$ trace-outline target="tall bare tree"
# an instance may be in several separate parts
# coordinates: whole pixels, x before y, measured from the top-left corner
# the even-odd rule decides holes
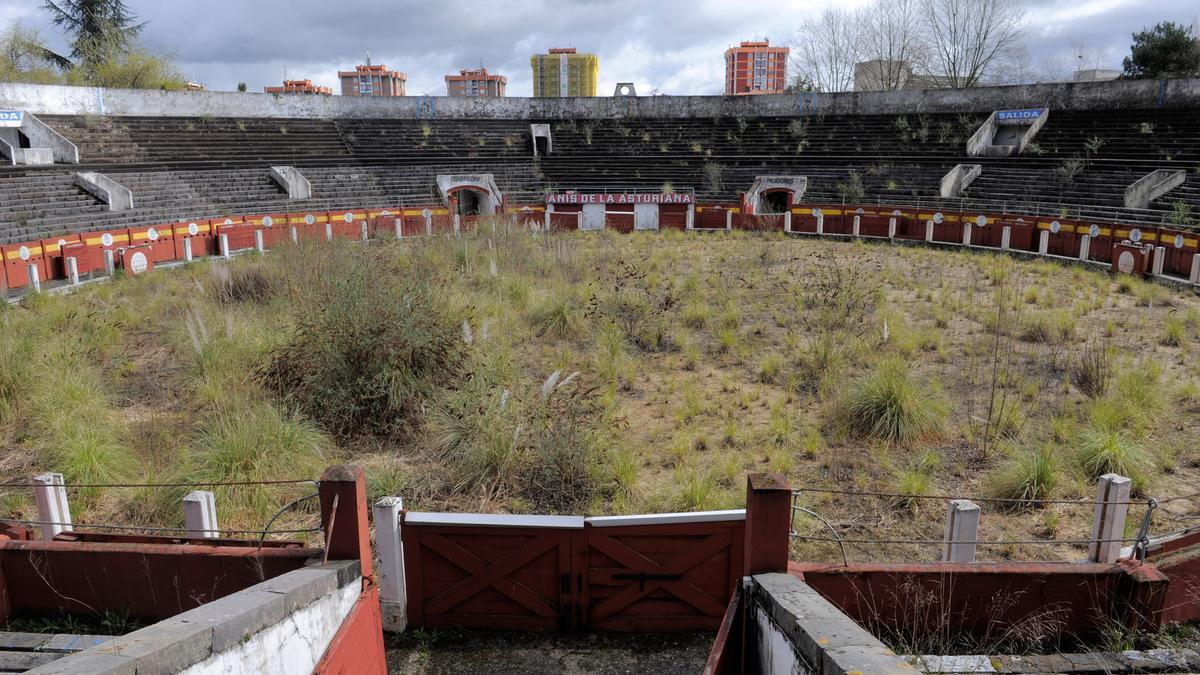
[[[925,72],[929,54],[926,44],[926,33],[921,4],[921,0],[879,0],[859,13],[862,36],[860,58],[874,63],[870,66],[872,89],[889,91],[903,88],[913,70]]]
[[[855,64],[859,61],[862,50],[861,25],[855,13],[842,9],[827,9],[817,18],[806,21],[792,43],[793,72],[798,81],[809,81],[819,91],[831,92],[848,91],[853,88]]]
[[[922,0],[923,18],[927,25],[932,52],[929,67],[930,73],[941,78],[944,86],[957,88],[975,86],[989,81],[1012,52],[1021,44],[1025,29],[1025,8],[1022,0]]]

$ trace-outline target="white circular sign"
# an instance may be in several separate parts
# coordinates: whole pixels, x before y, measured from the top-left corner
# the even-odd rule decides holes
[[[1100,229],[1098,225],[1093,224],[1089,229],[1089,236],[1096,239],[1100,234]]]
[[[231,218],[227,218],[224,222],[223,224],[228,226],[229,225],[233,225],[234,223]]]
[[[30,250],[27,246],[21,245],[18,250],[18,254],[21,260],[26,261],[30,260],[31,254]]]
[[[1118,258],[1118,270],[1123,273],[1129,274],[1133,272],[1135,259],[1133,255],[1130,251],[1126,250],[1121,252]]]
[[[942,224],[945,219],[943,213],[938,212],[933,215],[933,222],[936,224]]]
[[[129,260],[130,272],[135,275],[143,273],[148,269],[148,261],[146,256],[143,252],[139,251],[132,254]]]
[[[856,214],[861,215],[865,214],[865,210],[861,207],[856,210]]]
[[[976,219],[977,226],[981,227],[985,227],[988,223],[988,218],[983,215],[979,215]]]
[[[1174,241],[1175,248],[1180,249],[1184,247],[1185,241],[1183,234],[1176,234]]]
[[[263,226],[268,227],[272,227],[273,223],[273,219],[269,216],[264,216],[262,219]]]
[[[432,215],[431,209],[425,208],[422,212],[423,217],[426,219],[430,218]]]
[[[817,208],[812,208],[811,212],[814,217],[819,217],[821,214],[821,209]]]
[[[147,231],[147,238],[152,242],[158,240],[160,236],[158,231],[155,227],[150,227]]]
[[[380,212],[380,215],[385,217],[389,217],[393,214],[388,210],[384,210]],[[524,207],[524,209],[522,210],[528,211],[530,207]]]
[[[354,217],[352,213],[348,213],[344,214],[343,219],[346,223],[352,223],[354,219]]]
[[[1140,242],[1142,239],[1142,234],[1141,229],[1135,228],[1130,231],[1130,240],[1136,243]]]
[[[1061,230],[1061,223],[1056,220],[1050,223],[1050,229],[1051,233],[1058,234]]]
[[[104,233],[101,237],[101,242],[102,246],[107,247],[111,247],[114,241],[112,233]]]
[[[304,223],[307,225],[311,225],[315,224],[315,217],[311,214],[307,214],[304,218]]]
[[[61,239],[58,241],[58,245],[60,250],[64,247],[66,246],[67,242],[65,239]]]
[[[188,223],[187,229],[190,236],[195,236],[199,234],[199,229],[197,223]]]
[[[893,217],[894,216],[898,216],[897,217],[902,215],[902,213],[900,210],[896,210],[892,212]]]

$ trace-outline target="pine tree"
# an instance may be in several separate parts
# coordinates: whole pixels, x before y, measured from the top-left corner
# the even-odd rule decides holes
[[[1152,30],[1147,30],[1134,34],[1130,56],[1123,60],[1124,74],[1126,78],[1188,77],[1200,75],[1200,42],[1191,27],[1171,22],[1158,23]]]
[[[45,0],[44,8],[51,14],[53,22],[73,39],[71,57],[86,70],[91,70],[108,59],[114,54],[126,51],[142,29],[143,24],[134,23],[136,18],[121,0]]]

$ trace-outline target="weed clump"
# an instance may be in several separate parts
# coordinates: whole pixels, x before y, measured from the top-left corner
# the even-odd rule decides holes
[[[1023,451],[1011,458],[994,472],[990,479],[992,495],[1001,499],[1018,500],[1009,505],[1014,508],[1023,508],[1031,506],[1034,502],[1048,498],[1057,484],[1058,476],[1058,462],[1051,447],[1045,447],[1040,449]]]
[[[874,370],[859,380],[852,388],[845,408],[850,428],[858,433],[891,442],[906,443],[939,433],[942,429],[946,411],[937,391],[915,377],[904,361],[888,359],[879,363]]]

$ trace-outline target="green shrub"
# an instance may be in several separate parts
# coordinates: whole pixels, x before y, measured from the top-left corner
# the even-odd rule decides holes
[[[782,356],[778,354],[770,354],[762,359],[759,364],[758,371],[758,380],[765,384],[771,384],[778,383],[784,366],[784,361]]]
[[[879,363],[872,372],[861,378],[852,386],[846,407],[850,428],[859,433],[891,442],[906,443],[939,433],[943,426],[946,411],[938,390],[915,378],[906,362],[888,358]]]
[[[1174,313],[1168,316],[1164,322],[1164,331],[1159,341],[1163,346],[1178,347],[1183,346],[1187,339],[1187,328],[1183,319]]]
[[[1146,470],[1151,466],[1150,458],[1145,449],[1124,431],[1105,429],[1090,429],[1082,434],[1079,451],[1079,463],[1086,477],[1094,480],[1105,474],[1113,473],[1128,477],[1132,480],[1135,491],[1140,491],[1145,485],[1147,478]]]
[[[270,361],[259,371],[259,379],[288,406],[301,411],[330,433],[342,438],[362,435],[401,436],[417,427],[423,406],[462,373],[466,354],[460,317],[451,316],[443,296],[434,291],[434,282],[407,277],[386,265],[381,255],[363,247],[350,252],[331,244],[329,255],[344,259],[310,282],[306,301],[297,308],[293,332],[271,352]]]
[[[708,305],[700,301],[693,301],[684,306],[681,313],[681,319],[685,325],[690,328],[701,329],[705,327],[711,319],[712,315],[712,310]]]
[[[1055,488],[1058,478],[1058,463],[1052,447],[1046,447],[1035,450],[1023,451],[1010,459],[993,472],[989,480],[992,496],[1003,499],[1021,500],[1014,507],[1028,506],[1034,501],[1047,499]]]
[[[568,338],[576,336],[581,330],[583,323],[582,313],[571,293],[560,291],[547,296],[535,305],[530,314],[531,322],[541,335],[562,338]]]

